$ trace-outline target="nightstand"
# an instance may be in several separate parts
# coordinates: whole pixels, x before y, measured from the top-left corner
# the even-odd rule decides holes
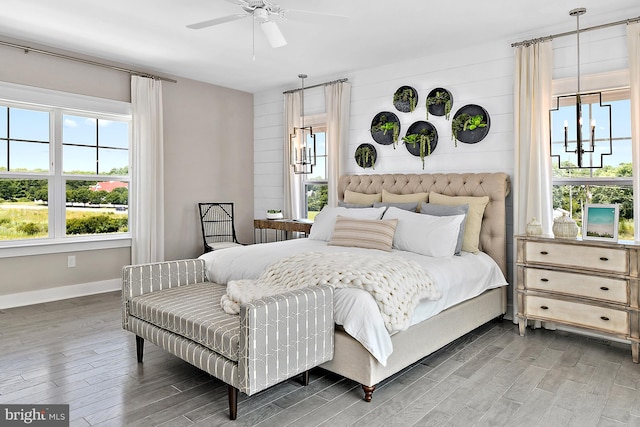
[[[517,249],[516,272],[516,287],[518,306],[518,317],[520,336],[525,334],[527,321],[531,319],[563,324],[594,331],[604,335],[610,335],[630,341],[633,361],[639,364],[640,332],[640,302],[639,285],[640,245],[630,242],[612,242],[571,239],[560,239],[526,236],[516,236]]]

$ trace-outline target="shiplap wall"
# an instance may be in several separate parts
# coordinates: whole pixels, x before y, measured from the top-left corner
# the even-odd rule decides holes
[[[342,166],[344,173],[414,173],[502,171],[512,174],[513,164],[512,84],[513,54],[509,44],[505,42],[426,57],[419,57],[405,62],[357,71],[337,76],[314,77],[310,84],[317,83],[340,77],[347,77],[352,85],[349,141],[344,148]],[[401,143],[396,148],[375,144],[369,131],[373,117],[380,111],[391,111],[397,114],[401,122],[401,138],[411,123],[426,119],[425,100],[429,90],[441,86],[451,91],[454,98],[453,112],[463,105],[471,103],[482,105],[491,115],[491,131],[480,144],[458,144],[457,148],[451,140],[450,122],[441,117],[430,116],[430,122],[436,126],[439,136],[438,146],[431,156],[426,158],[424,172],[419,157],[413,157]],[[254,95],[255,134],[255,197],[254,204],[256,218],[264,217],[266,209],[281,208],[283,201],[283,99],[282,90],[290,88],[279,88]],[[419,93],[418,107],[411,113],[402,113],[394,109],[392,101],[394,91],[402,85],[413,86]],[[373,143],[379,154],[375,170],[359,168],[353,158],[357,145],[368,142]],[[323,108],[323,95],[321,90],[308,90],[305,95],[305,113],[321,112]]]

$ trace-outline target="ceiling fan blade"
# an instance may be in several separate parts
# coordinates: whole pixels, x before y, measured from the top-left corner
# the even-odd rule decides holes
[[[273,21],[266,21],[261,23],[261,27],[267,39],[272,47],[275,48],[283,46],[287,44],[287,43],[277,24]]]
[[[249,3],[245,0],[226,0],[227,2],[238,5],[243,6],[247,6],[248,4]]]
[[[188,25],[187,24],[187,28],[194,29],[200,29],[224,23],[241,19],[251,15],[249,14],[236,14],[214,19],[192,24]]]

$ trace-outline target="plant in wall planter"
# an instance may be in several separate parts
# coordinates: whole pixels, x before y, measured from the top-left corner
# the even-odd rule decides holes
[[[453,118],[451,127],[452,133],[452,139],[456,141],[457,148],[457,141],[472,144],[479,142],[488,134],[490,126],[490,120],[489,115],[483,107],[473,104],[469,104],[457,111]]]
[[[355,154],[355,158],[357,165],[365,169],[370,167],[375,170],[375,163],[377,159],[377,152],[374,146],[370,144],[362,144],[357,147]]]
[[[418,96],[417,91],[413,88],[409,86],[401,86],[394,94],[393,99],[393,103],[396,109],[402,112],[413,112],[417,106]]]
[[[375,141],[384,145],[393,144],[394,150],[398,140],[400,129],[399,121],[395,115],[389,117],[384,114],[379,114],[372,124],[370,131]]]
[[[425,163],[424,161],[425,157],[431,155],[433,147],[434,149],[437,136],[435,129],[429,128],[424,128],[415,133],[409,133],[402,138],[407,148],[412,154],[417,155],[421,158],[422,164],[422,169],[424,170]]]
[[[451,93],[447,90],[443,88],[436,88],[429,93],[426,100],[426,105],[427,111],[426,116],[428,121],[430,113],[437,116],[445,116],[445,120],[449,120],[453,102]]]

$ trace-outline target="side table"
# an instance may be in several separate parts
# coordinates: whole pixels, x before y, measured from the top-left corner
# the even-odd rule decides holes
[[[255,243],[263,243],[267,241],[268,234],[268,230],[275,230],[275,237],[276,241],[285,240],[289,240],[291,232],[296,232],[304,234],[304,238],[309,234],[312,224],[309,222],[290,219],[280,219],[276,220],[262,219],[254,219],[254,239]],[[259,240],[256,236],[256,233],[259,237]]]

